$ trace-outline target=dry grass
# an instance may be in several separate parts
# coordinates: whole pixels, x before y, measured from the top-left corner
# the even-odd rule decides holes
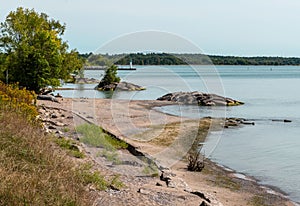
[[[61,153],[59,154],[53,145],[38,127],[30,124],[26,119],[14,113],[0,110],[0,205],[92,205],[93,197],[85,189],[87,182],[78,177],[78,171],[72,162]]]

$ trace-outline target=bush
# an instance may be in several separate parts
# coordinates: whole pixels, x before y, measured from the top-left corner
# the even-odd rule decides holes
[[[19,85],[17,84],[7,85],[0,81],[0,108],[3,110],[16,112],[25,116],[30,120],[34,120],[38,114],[35,104],[36,102],[36,96],[34,92],[29,91],[24,88],[23,89],[19,89]]]

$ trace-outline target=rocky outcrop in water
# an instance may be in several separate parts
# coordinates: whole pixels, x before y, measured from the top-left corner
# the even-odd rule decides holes
[[[101,87],[99,87],[99,85],[94,88],[101,91],[113,91],[117,90],[128,91],[138,91],[145,90],[145,88],[141,86],[132,83],[124,82],[118,82],[120,83],[115,82]]]
[[[100,80],[99,79],[91,78],[76,78],[75,82],[78,84],[95,84],[100,82]]]
[[[184,104],[191,104],[191,105],[195,104],[201,106],[235,106],[244,104],[243,102],[232,99],[227,97],[223,97],[215,94],[201,93],[203,92],[194,91],[196,92],[181,92],[169,93],[163,96],[158,98],[157,100],[166,101],[171,101]]]

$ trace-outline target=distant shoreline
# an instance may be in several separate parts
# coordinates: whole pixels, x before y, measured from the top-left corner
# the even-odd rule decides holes
[[[228,65],[251,66],[257,65],[264,66],[300,66],[300,57],[272,57],[262,56],[252,57],[230,56],[209,55],[203,54],[197,54],[155,53],[146,53],[148,54],[141,53],[119,54],[109,55],[111,54],[90,54],[82,54],[81,56],[86,59],[89,65],[97,65],[98,60],[100,59],[101,63],[105,65],[105,62],[109,62],[114,63],[118,65],[129,65],[131,61],[135,65]],[[89,58],[91,56],[94,58]]]

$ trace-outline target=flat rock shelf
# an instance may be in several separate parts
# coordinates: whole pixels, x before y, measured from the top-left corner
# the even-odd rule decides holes
[[[193,92],[181,92],[169,93],[163,96],[158,98],[157,100],[166,101],[170,101],[179,103],[192,105],[207,106],[234,106],[243,105],[244,103],[245,102],[238,101],[227,97],[223,97],[215,94],[202,93],[202,92],[195,91]]]

